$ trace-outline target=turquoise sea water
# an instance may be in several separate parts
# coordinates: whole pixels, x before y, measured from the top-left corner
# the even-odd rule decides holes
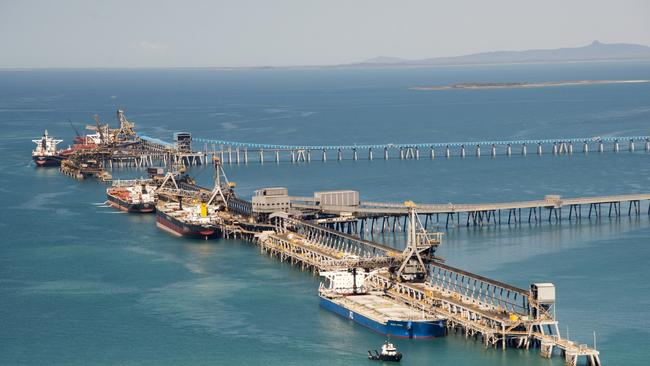
[[[262,255],[248,243],[231,240],[201,241],[178,239],[156,228],[154,217],[123,214],[103,206],[105,186],[93,181],[77,182],[58,174],[57,169],[36,169],[30,161],[31,139],[38,138],[44,129],[69,143],[73,135],[68,117],[79,127],[91,123],[93,113],[114,124],[115,109],[122,108],[142,133],[170,140],[172,131],[189,130],[196,136],[255,142],[316,144],[390,142],[439,142],[464,140],[650,134],[650,84],[622,84],[498,90],[411,91],[409,86],[475,82],[542,81],[593,79],[650,79],[650,64],[633,62],[390,69],[263,70],[84,70],[0,71],[0,205],[0,365],[83,365],[370,364],[364,353],[381,345],[383,338],[318,307],[316,277]],[[650,219],[644,202],[641,216],[584,220],[574,223],[449,229],[439,252],[449,264],[525,288],[537,281],[556,283],[558,295],[557,314],[564,334],[569,326],[570,337],[591,345],[594,331],[606,365],[643,365],[650,356],[650,287],[646,279],[650,254]],[[650,168],[648,152],[620,153],[466,158],[408,160],[254,164],[225,167],[230,179],[237,182],[239,194],[248,198],[257,187],[286,186],[293,195],[308,195],[319,189],[356,189],[366,200],[438,202],[489,202],[539,198],[546,194],[581,196],[650,191]],[[396,340],[406,365],[443,364],[474,365],[562,365],[562,358],[542,359],[536,351],[484,349],[480,343],[452,335],[431,341]],[[191,172],[209,186],[213,171],[198,167]],[[115,177],[139,176],[143,172],[125,169],[114,172]],[[375,239],[402,245],[401,233]]]

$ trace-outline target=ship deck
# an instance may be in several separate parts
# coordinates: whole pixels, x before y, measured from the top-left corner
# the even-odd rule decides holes
[[[327,298],[337,304],[366,317],[381,323],[385,323],[390,320],[395,321],[436,321],[441,319],[441,318],[424,313],[388,297],[378,292],[374,293],[360,295],[356,295]]]

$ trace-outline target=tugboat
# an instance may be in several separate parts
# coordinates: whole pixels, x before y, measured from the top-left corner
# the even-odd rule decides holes
[[[375,349],[374,354],[370,351],[368,351],[368,357],[370,360],[399,362],[402,358],[402,354],[399,352],[397,350],[393,344],[387,341],[386,341],[381,349],[381,353],[376,350]]]
[[[56,145],[62,142],[64,140],[58,140],[49,136],[47,130],[45,130],[44,135],[39,139],[31,140],[36,144],[36,148],[32,152],[32,157],[37,166],[41,167],[48,166],[59,166],[64,158],[56,149]]]
[[[138,213],[152,213],[155,209],[155,194],[156,186],[150,184],[146,181],[135,180],[126,185],[118,184],[107,189],[108,204],[123,211]]]

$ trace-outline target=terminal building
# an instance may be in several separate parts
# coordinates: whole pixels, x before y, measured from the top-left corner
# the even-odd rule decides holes
[[[252,212],[258,214],[269,214],[277,212],[288,212],[290,208],[290,199],[287,188],[279,187],[274,187],[272,188],[265,188],[257,190],[252,198]]]
[[[352,212],[360,203],[358,191],[347,190],[314,192],[313,197],[293,197],[289,196],[287,188],[281,187],[274,187],[270,188],[264,188],[256,190],[252,200],[252,213],[259,215],[268,215],[282,212],[297,215],[305,214],[305,204],[308,212],[312,213],[326,207],[349,207]],[[299,208],[294,207],[292,201],[299,204]]]
[[[322,207],[325,206],[359,206],[360,202],[359,195],[358,191],[346,190],[339,190],[337,191],[323,191],[314,193],[314,203]]]

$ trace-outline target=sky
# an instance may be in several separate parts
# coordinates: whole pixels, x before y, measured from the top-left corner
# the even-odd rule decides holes
[[[415,59],[499,50],[516,50],[583,46],[597,40],[606,43],[633,43],[650,45],[650,0],[493,0],[489,1],[447,0],[241,0],[226,1],[107,0],[0,0],[0,68],[83,67],[232,67],[255,66],[328,65],[363,61],[380,55]]]

